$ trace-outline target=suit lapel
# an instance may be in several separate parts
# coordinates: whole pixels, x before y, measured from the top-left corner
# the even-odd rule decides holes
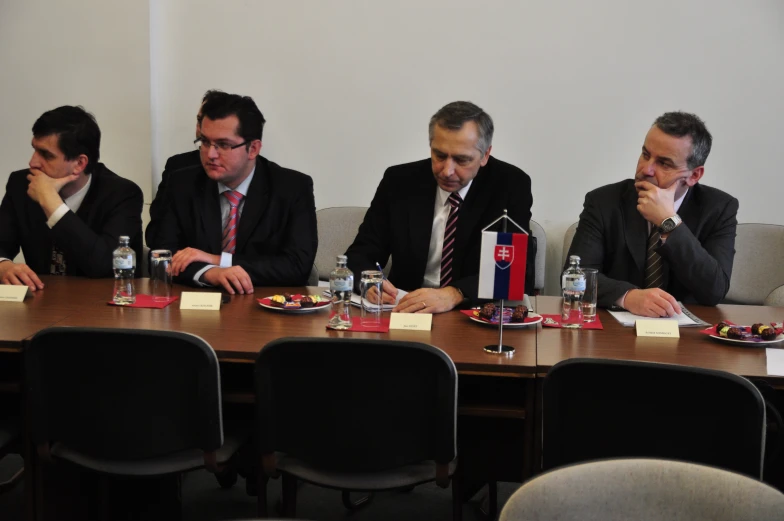
[[[205,173],[202,178],[203,182],[201,189],[198,193],[198,200],[195,201],[197,214],[200,214],[207,243],[209,247],[209,253],[216,254],[221,252],[222,229],[223,225],[222,221],[217,183],[209,178]]]
[[[426,161],[427,167],[418,173],[414,173],[410,195],[407,199],[410,239],[411,243],[410,251],[412,256],[411,265],[415,267],[415,276],[419,278],[417,283],[421,284],[426,268],[431,236],[437,185],[430,168],[430,161]]]
[[[256,162],[256,167],[254,175],[248,188],[248,192],[246,196],[239,222],[237,236],[237,246],[236,251],[240,252],[244,250],[251,236],[258,225],[269,206],[270,189],[269,185],[270,181],[268,171],[259,156]]]
[[[630,185],[622,200],[625,225],[625,242],[630,254],[641,273],[644,273],[645,265],[645,257],[648,233],[647,221],[642,217],[637,209],[637,193],[632,183]]]

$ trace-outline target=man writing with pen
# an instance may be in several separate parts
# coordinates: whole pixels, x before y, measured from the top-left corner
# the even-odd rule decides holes
[[[712,138],[702,120],[695,115],[682,112],[670,112],[658,117],[647,133],[634,178],[605,186],[588,193],[569,255],[580,255],[582,267],[599,269],[597,305],[604,307],[620,306],[638,315],[654,317],[674,316],[682,311],[678,302],[711,305],[719,303],[727,293],[733,264],[738,205],[737,199],[717,189],[699,184],[705,172],[705,163],[711,148]]]
[[[528,230],[532,206],[531,179],[523,171],[490,155],[494,128],[490,116],[473,103],[461,101],[447,104],[432,117],[429,125],[430,159],[394,166],[387,169],[353,243],[347,250],[348,266],[354,273],[386,265],[391,256],[393,262],[388,279],[382,283],[383,304],[396,304],[393,312],[436,313],[445,312],[477,297],[481,230],[507,211],[512,219]],[[535,249],[530,247],[526,271],[533,281]]]

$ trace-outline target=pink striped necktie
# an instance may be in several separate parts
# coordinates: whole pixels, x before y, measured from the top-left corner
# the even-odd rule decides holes
[[[449,197],[447,201],[451,206],[444,233],[441,263],[441,274],[440,279],[442,288],[448,286],[452,280],[453,257],[457,223],[459,215],[460,206],[463,201],[458,192],[453,192]]]
[[[234,254],[236,247],[236,241],[237,227],[239,219],[239,211],[238,207],[244,196],[239,192],[231,190],[223,191],[223,193],[230,205],[230,210],[229,217],[223,230],[222,243],[222,251],[227,253]]]

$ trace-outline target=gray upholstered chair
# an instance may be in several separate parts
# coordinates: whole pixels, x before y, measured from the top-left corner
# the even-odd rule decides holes
[[[544,291],[545,279],[546,257],[547,243],[546,233],[542,227],[538,222],[531,220],[530,225],[532,235],[537,238],[537,250],[535,260],[535,281],[534,288],[536,295]]]
[[[500,521],[558,520],[563,521],[587,521],[591,520],[612,521],[686,521],[701,520],[724,521],[767,521],[784,518],[784,494],[761,482],[739,474],[711,467],[677,461],[648,459],[615,459],[597,461],[564,467],[539,475],[526,483],[511,496],[502,510]]]
[[[764,305],[769,306],[775,306],[784,307],[784,284],[775,289],[765,298]]]
[[[769,224],[746,223],[737,225],[737,234],[735,244],[735,255],[729,290],[725,298],[725,302],[741,304],[761,305],[774,289],[784,284],[784,226]]]
[[[316,212],[318,227],[318,237],[319,245],[315,261],[319,280],[328,281],[329,275],[336,265],[336,256],[344,254],[353,241],[369,207],[332,207],[320,209]],[[388,276],[391,266],[391,258],[384,268],[384,273]],[[360,274],[355,274],[356,278]]]
[[[561,271],[563,270],[568,258],[568,253],[575,234],[578,226],[578,222],[574,222],[566,231],[564,237],[563,247],[562,254],[562,261],[560,267]]]

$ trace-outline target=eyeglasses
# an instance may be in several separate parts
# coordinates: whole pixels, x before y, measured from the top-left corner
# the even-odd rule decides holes
[[[250,141],[245,141],[241,143],[234,145],[230,143],[222,142],[217,142],[213,143],[205,139],[200,138],[193,141],[196,148],[208,151],[214,146],[219,153],[227,153],[233,150],[246,145],[250,143]]]

